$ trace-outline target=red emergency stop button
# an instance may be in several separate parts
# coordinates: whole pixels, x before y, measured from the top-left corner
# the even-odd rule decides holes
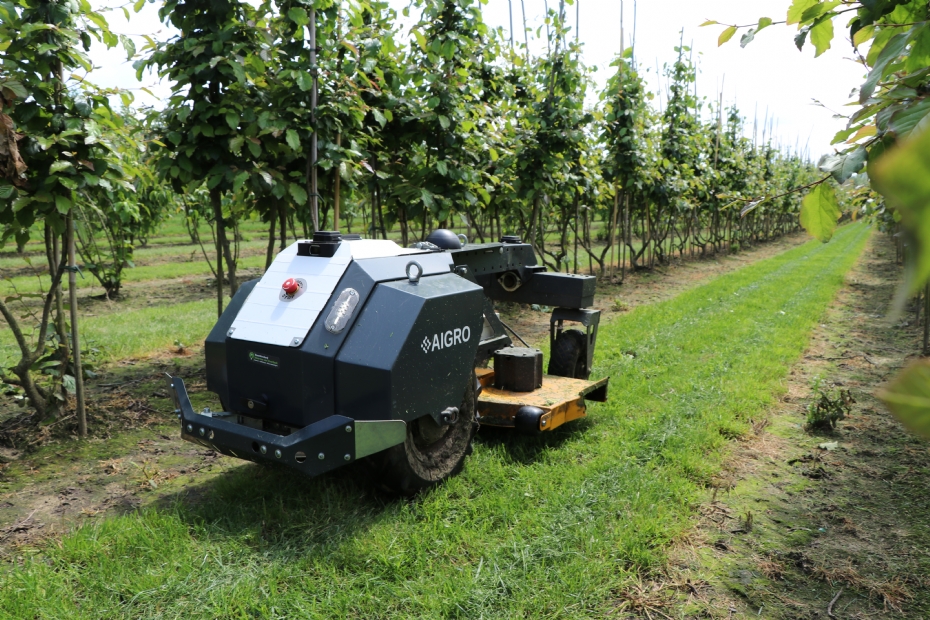
[[[289,296],[294,295],[298,291],[300,286],[297,280],[293,278],[289,278],[283,283],[282,288],[285,293]]]

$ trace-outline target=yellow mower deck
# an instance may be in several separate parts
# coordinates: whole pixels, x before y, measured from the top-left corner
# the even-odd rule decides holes
[[[538,407],[546,413],[540,418],[539,431],[550,431],[567,422],[586,416],[586,399],[598,402],[606,402],[608,378],[592,381],[548,375],[543,376],[542,387],[530,392],[515,392],[494,388],[494,370],[489,368],[476,368],[476,374],[483,388],[478,398],[478,408],[480,423],[484,425],[502,427],[514,427],[514,417],[520,408],[526,406]]]

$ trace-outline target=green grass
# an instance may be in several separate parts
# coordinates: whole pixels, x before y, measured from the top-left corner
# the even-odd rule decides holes
[[[125,269],[122,278],[123,283],[140,282],[181,277],[195,277],[200,276],[213,278],[210,268],[198,252],[193,262],[171,262]],[[15,290],[21,292],[39,292],[39,280],[41,280],[42,290],[47,290],[51,280],[46,273],[40,276],[21,276],[0,281],[0,294],[9,295]],[[264,268],[266,258],[263,254],[241,258],[238,263],[238,270]],[[87,272],[82,279],[79,275],[77,282],[77,289],[96,289],[101,295],[103,290],[95,278]],[[186,255],[182,251],[179,255]]]
[[[165,352],[172,348],[177,339],[186,346],[201,345],[216,321],[216,300],[203,300],[168,306],[161,306],[141,309],[136,311],[86,319],[83,324],[83,339],[91,346],[98,348],[101,352],[99,358],[100,362],[110,362],[155,352]]]
[[[216,321],[216,300],[202,300],[172,305],[164,305],[84,318],[81,323],[82,338],[86,348],[96,349],[95,362],[106,363],[156,352],[165,352],[172,348],[177,339],[186,346],[201,345]],[[0,365],[11,366],[18,358],[18,350],[9,331],[0,331]]]
[[[870,233],[862,224],[842,228],[828,245],[812,242],[725,276],[664,303],[640,307],[602,327],[594,375],[611,375],[611,402],[591,407],[591,417],[535,439],[482,431],[463,474],[414,501],[391,501],[375,493],[355,466],[312,481],[284,471],[245,464],[197,487],[189,500],[180,495],[137,513],[92,522],[0,569],[0,607],[9,617],[186,618],[603,617],[616,614],[617,592],[644,573],[661,565],[665,545],[688,526],[694,504],[726,453],[728,438],[741,435],[783,388],[785,376]]]

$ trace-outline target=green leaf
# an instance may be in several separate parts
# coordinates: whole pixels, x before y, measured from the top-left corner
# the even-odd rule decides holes
[[[815,58],[821,55],[830,48],[832,40],[834,36],[833,19],[827,18],[814,25],[810,31],[810,39],[816,50]]]
[[[246,81],[245,71],[242,64],[235,60],[230,60],[229,63],[238,82],[244,84]]]
[[[910,431],[925,438],[930,439],[930,360],[921,360],[911,364],[884,389],[879,392],[878,396],[895,417]]]
[[[73,164],[70,161],[59,160],[54,162],[50,165],[49,170],[50,174],[55,174],[64,170],[71,169],[73,168]]]
[[[23,99],[27,98],[29,93],[21,83],[17,81],[12,80],[0,83],[0,87],[8,90],[13,93],[17,97]]]
[[[310,23],[309,16],[305,8],[295,7],[289,9],[287,14],[289,19],[299,26],[304,26]]]
[[[307,204],[308,196],[306,190],[298,183],[290,183],[288,189],[289,193],[294,200],[296,204],[301,205]]]
[[[124,49],[127,55],[127,61],[132,60],[136,53],[136,49],[135,44],[131,37],[127,36],[121,36],[121,40]]]
[[[412,32],[414,35],[419,46],[423,52],[427,52],[427,42],[425,36],[417,29],[413,29]]]
[[[857,31],[853,37],[853,43],[856,48],[869,40],[874,36],[875,32],[875,27],[870,25],[863,28]]]
[[[246,171],[241,171],[234,176],[233,187],[233,191],[237,192],[249,177],[249,173]]]
[[[877,129],[875,125],[868,125],[860,128],[856,132],[852,137],[847,139],[846,142],[852,144],[865,137],[875,136],[877,132]]]
[[[737,26],[730,26],[721,33],[718,38],[718,47],[721,46],[727,42],[734,36],[737,31]]]
[[[756,31],[753,29],[749,29],[742,37],[740,43],[741,48],[745,48],[748,44],[752,42]]]
[[[796,46],[799,50],[803,50],[804,45],[806,41],[809,32],[809,28],[804,28],[796,35],[794,41]]]
[[[13,201],[12,208],[12,212],[16,213],[20,211],[34,201],[34,198],[30,196],[21,196]]]
[[[911,39],[911,46],[905,61],[905,72],[912,73],[930,65],[930,26],[925,25],[918,30]]]
[[[848,137],[856,131],[856,127],[852,127],[841,130],[835,134],[830,144],[833,145],[846,141]]]
[[[295,79],[298,86],[302,91],[307,91],[311,90],[313,82],[312,77],[308,72],[299,72]]]
[[[818,0],[793,0],[793,1],[787,12],[787,25],[797,24],[801,22],[803,14],[809,9],[818,4]]]
[[[758,24],[756,29],[756,33],[761,32],[765,28],[769,26],[773,23],[772,19],[767,17],[763,17],[759,19]]]
[[[888,204],[899,212],[902,224],[916,245],[912,274],[906,287],[913,294],[930,276],[930,129],[913,135],[895,147],[890,149],[869,166],[873,186],[884,196]]]
[[[422,187],[421,192],[421,198],[425,206],[431,209],[435,205],[435,201],[432,193],[426,189]]]
[[[865,163],[868,154],[864,146],[860,146],[852,150],[839,154],[822,157],[817,167],[822,171],[830,173],[838,184],[842,184],[854,174],[860,171]]]
[[[70,199],[62,195],[55,195],[55,205],[58,212],[63,215],[67,214],[71,208],[72,203]]]
[[[827,181],[814,187],[803,200],[800,215],[800,223],[810,235],[824,243],[828,242],[832,237],[841,213],[836,197],[834,188]]]
[[[289,147],[293,150],[297,152],[301,151],[301,146],[299,136],[297,132],[291,128],[286,131],[286,141]]]
[[[371,108],[372,114],[375,120],[382,128],[385,127],[387,120],[384,114],[377,108]]]
[[[801,17],[801,22],[806,23],[817,19],[827,15],[842,2],[840,0],[830,0],[819,2],[810,8],[804,11]]]
[[[719,24],[718,23],[718,22],[714,20],[707,20],[698,27],[702,27]]]
[[[905,48],[908,42],[909,33],[902,33],[894,36],[881,51],[876,61],[860,91],[860,103],[865,103],[872,95],[888,64],[899,56]]]
[[[448,130],[451,124],[449,118],[443,115],[439,115],[438,118],[440,124],[443,130]]]
[[[230,150],[234,153],[238,154],[241,150],[241,148],[244,142],[244,138],[241,136],[235,136],[229,140],[229,144]]]
[[[228,111],[225,115],[225,119],[228,125],[231,129],[236,130],[239,124],[240,119],[238,114],[232,111]]]
[[[134,3],[133,8],[134,12],[137,13],[144,7],[146,0],[138,0]]]
[[[920,99],[915,103],[910,104],[894,113],[889,121],[888,129],[894,132],[899,138],[908,136],[919,125],[927,125],[925,119],[930,111],[930,98]]]

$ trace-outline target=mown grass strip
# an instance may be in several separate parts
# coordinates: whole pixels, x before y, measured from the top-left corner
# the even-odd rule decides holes
[[[641,307],[601,328],[595,375],[611,374],[611,403],[592,407],[590,418],[535,439],[483,431],[463,474],[413,502],[385,500],[369,487],[359,466],[312,481],[287,472],[246,464],[201,485],[189,500],[170,497],[161,508],[99,521],[79,529],[0,572],[0,608],[13,617],[304,617],[309,618],[476,617],[602,617],[616,613],[617,593],[663,560],[663,547],[687,527],[696,501],[726,452],[727,438],[743,434],[782,388],[787,370],[803,351],[810,332],[862,248],[870,230],[861,224],[844,227],[827,246],[814,242],[724,276],[664,303]]]
[[[202,344],[216,320],[216,300],[203,300],[178,304],[149,307],[125,312],[85,318],[81,324],[82,337],[86,351],[85,356],[97,363],[107,363],[157,352],[167,352],[178,340],[186,346]],[[10,331],[0,331],[0,365],[9,366],[18,359],[18,351]]]
[[[183,277],[213,277],[209,265],[200,257],[200,259],[188,262],[172,262],[126,269],[122,272],[122,283],[128,283]],[[0,294],[11,295],[16,291],[21,293],[45,291],[50,284],[50,279],[46,273],[40,276],[21,276],[0,281]],[[256,255],[241,258],[238,263],[238,270],[253,269],[264,269],[265,255]],[[77,289],[97,289],[102,294],[103,290],[96,279],[90,274],[84,274],[84,278],[78,278],[77,283]]]

